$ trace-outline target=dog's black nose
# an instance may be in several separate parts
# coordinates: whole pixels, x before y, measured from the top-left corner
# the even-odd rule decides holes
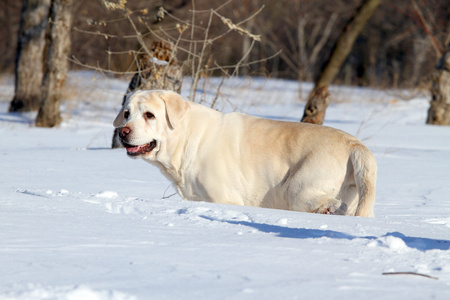
[[[121,129],[120,127],[119,133],[119,137],[122,138],[126,137],[131,131],[132,130],[128,127],[122,127]]]

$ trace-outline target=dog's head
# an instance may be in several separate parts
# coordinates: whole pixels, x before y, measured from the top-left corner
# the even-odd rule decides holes
[[[188,101],[184,100],[180,95],[172,91],[158,90],[152,91],[142,90],[138,90],[127,95],[127,99],[118,115],[114,121],[114,127],[118,128],[119,140],[126,149],[129,156],[133,158],[142,157],[153,161],[161,148],[162,143],[165,143],[171,131],[178,127],[188,112],[190,108]]]

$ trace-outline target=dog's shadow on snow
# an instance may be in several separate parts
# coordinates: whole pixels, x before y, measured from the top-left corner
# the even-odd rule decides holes
[[[202,218],[212,221],[228,223],[230,224],[251,227],[261,232],[274,234],[279,237],[286,238],[307,239],[324,238],[352,240],[356,239],[377,240],[381,238],[390,236],[401,239],[409,248],[413,248],[420,251],[437,250],[450,250],[450,240],[441,240],[418,237],[414,237],[406,236],[399,232],[392,232],[380,237],[372,236],[355,236],[337,231],[316,229],[296,228],[274,225],[251,222],[247,221],[227,220],[222,220],[213,218],[206,216],[199,216]]]

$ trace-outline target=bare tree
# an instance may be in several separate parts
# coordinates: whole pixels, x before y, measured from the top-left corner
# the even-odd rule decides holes
[[[448,43],[443,55],[439,62],[435,72],[433,75],[431,88],[432,98],[429,109],[428,114],[427,124],[442,125],[450,125],[450,43]]]
[[[47,27],[50,3],[50,0],[24,0],[21,14],[16,56],[15,75],[15,95],[10,104],[9,111],[14,112],[32,111],[38,109],[41,101],[41,87],[44,69],[43,62],[45,43],[45,32]]]
[[[70,28],[72,20],[71,6],[74,0],[52,0],[50,16],[51,20],[50,29],[50,41],[46,66],[46,71],[43,83],[42,98],[42,103],[36,121],[36,126],[41,127],[52,127],[57,125],[62,121],[59,109],[63,85],[68,71],[68,62],[67,58],[70,50],[71,41],[70,40]]]
[[[343,63],[350,52],[357,37],[382,0],[365,0],[349,21],[338,39],[333,49],[329,59],[326,63],[324,68],[315,84],[315,89],[326,85],[330,85],[337,75]]]
[[[316,65],[321,62],[321,55],[319,55],[325,48],[333,33],[339,13],[330,8],[331,12],[322,9],[321,5],[316,2],[300,0],[286,0],[284,1],[273,1],[269,3],[266,12],[270,12],[270,15],[280,23],[275,26],[265,18],[259,18],[258,22],[258,26],[265,33],[263,43],[267,44],[271,49],[275,50],[282,49],[280,56],[282,63],[286,65],[295,73],[296,77],[300,81],[312,81],[316,72]],[[280,7],[286,9],[281,10]],[[275,66],[276,70],[279,66]]]

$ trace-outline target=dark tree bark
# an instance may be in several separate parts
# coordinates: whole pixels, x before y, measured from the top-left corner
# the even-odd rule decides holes
[[[449,43],[442,57],[439,62],[436,70],[434,74],[433,74],[431,90],[432,95],[432,99],[430,103],[430,107],[428,113],[427,124],[440,125],[450,125],[450,43]]]
[[[52,0],[50,16],[51,20],[50,29],[50,41],[46,66],[46,70],[43,82],[42,95],[42,100],[36,121],[36,126],[41,127],[52,127],[58,125],[61,121],[59,106],[62,95],[62,89],[68,70],[68,63],[67,58],[69,54],[71,45],[70,34],[70,28],[72,21],[71,9],[73,0]]]
[[[310,98],[307,103],[305,107],[304,114],[300,122],[310,123],[315,124],[322,125],[324,121],[326,109],[328,105],[329,101],[329,95],[328,86],[322,86],[314,91],[314,94]]]
[[[367,22],[381,2],[383,0],[365,0],[349,21],[338,39],[327,62],[316,83],[314,90],[323,86],[331,84],[337,75],[343,63],[350,52],[357,37],[364,27]]]
[[[24,0],[21,16],[18,38],[15,67],[15,95],[10,104],[9,112],[18,112],[33,111],[38,109],[41,101],[41,87],[44,69],[43,62],[45,43],[45,34],[48,23],[49,16],[50,0]]]
[[[125,104],[127,94],[135,90],[158,90],[156,89],[171,90],[180,93],[182,84],[182,73],[181,68],[178,64],[174,47],[172,43],[164,42],[154,42],[152,48],[151,55],[145,55],[140,59],[139,68],[138,70],[130,82],[125,95],[124,94],[122,105]],[[115,129],[112,140],[112,148],[120,148],[121,144],[118,140],[118,130]]]

